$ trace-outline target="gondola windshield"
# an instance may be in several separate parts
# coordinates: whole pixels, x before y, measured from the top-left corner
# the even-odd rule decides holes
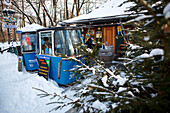
[[[75,44],[80,41],[80,34],[77,33],[81,33],[77,31],[79,30],[59,30],[55,31],[55,53],[57,56],[57,53],[61,53],[66,55],[69,56],[75,55],[79,52],[77,51],[79,50],[75,49],[74,44]]]
[[[36,39],[36,34],[34,33],[28,33],[20,35],[22,36],[22,47],[24,52],[31,51],[35,51],[35,39],[36,41],[35,37]]]

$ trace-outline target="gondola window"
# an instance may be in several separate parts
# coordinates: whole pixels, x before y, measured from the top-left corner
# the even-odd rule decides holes
[[[42,32],[41,35],[41,54],[53,55],[52,54],[52,50],[51,37],[51,32]]]
[[[55,55],[59,54],[58,53],[62,54],[66,54],[65,47],[65,42],[64,44],[65,40],[64,42],[64,36],[62,31],[60,30],[58,31],[56,31],[55,34],[55,48],[54,46]]]
[[[34,33],[35,34],[29,33],[25,33],[27,34],[22,34],[22,47],[24,52],[29,51],[34,51],[35,49],[35,40],[36,34]]]

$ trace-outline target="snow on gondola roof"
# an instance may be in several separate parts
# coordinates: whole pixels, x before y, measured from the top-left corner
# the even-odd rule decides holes
[[[22,32],[35,32],[36,30],[46,28],[37,24],[30,24],[32,25],[27,25],[27,26],[17,30],[16,32],[19,34]]]
[[[16,11],[12,9],[9,9],[5,8],[5,10],[4,8],[2,12],[5,13],[7,12],[12,13],[16,13]]]
[[[131,12],[124,12],[131,6],[133,6],[133,4],[134,3],[130,2],[123,4],[120,8],[120,4],[124,2],[126,0],[108,0],[107,2],[101,5],[97,8],[95,9],[91,12],[87,14],[81,15],[77,17],[71,18],[73,19],[66,20],[62,22],[61,23],[61,24],[68,23],[72,23],[80,21],[90,20],[93,19],[93,20],[98,19],[104,19],[108,17],[120,17],[121,19],[122,15],[124,17],[128,17],[130,13]]]

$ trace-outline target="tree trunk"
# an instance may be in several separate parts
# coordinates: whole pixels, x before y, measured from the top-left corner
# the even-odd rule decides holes
[[[68,6],[68,0],[65,1],[66,11],[66,19],[69,19],[69,15]]]
[[[0,42],[1,40],[4,44],[5,40],[5,36],[4,36],[2,23],[0,23],[0,29],[1,39]],[[1,8],[3,11],[3,4],[2,0],[1,1]],[[2,20],[2,14],[1,16],[1,22]]]
[[[49,14],[47,9],[46,8],[44,4],[45,3],[41,1],[43,0],[40,0],[42,6],[50,21],[52,27],[53,25],[53,21],[50,15]]]
[[[77,2],[76,6],[77,4],[76,8],[77,16],[81,15],[80,14],[80,11],[82,7],[85,3],[85,0],[82,1],[80,5],[80,0],[77,0]]]
[[[25,27],[25,17],[23,13],[22,16],[22,27]],[[22,0],[22,10],[24,13],[24,0]]]
[[[74,16],[74,8],[76,7],[74,7],[76,3],[76,0],[74,0],[74,1],[71,13],[71,18],[75,17]]]
[[[0,24],[0,28],[1,40],[0,41],[4,43],[5,42],[5,38],[2,27],[3,27],[1,22]]]
[[[43,12],[43,26],[46,27],[47,27],[46,22],[46,17],[44,9]]]
[[[57,23],[57,8],[56,10],[58,1],[59,0],[55,1],[57,0],[53,0],[53,5],[54,15],[53,22]]]
[[[64,0],[64,9],[63,20],[66,20],[66,9],[65,6],[66,8],[65,3],[66,1]]]
[[[40,5],[40,2],[38,4],[37,10],[38,10],[38,15],[40,15],[40,8],[41,8],[40,6],[42,5]],[[37,17],[37,20],[38,20],[38,17]],[[43,22],[42,22],[42,25],[43,25]],[[39,0],[38,0],[39,1]]]

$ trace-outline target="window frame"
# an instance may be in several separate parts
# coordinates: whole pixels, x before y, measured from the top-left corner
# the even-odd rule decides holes
[[[52,50],[52,54],[54,57],[54,30],[44,30],[46,31],[42,31],[38,32],[39,38],[39,54],[41,55],[42,54],[42,50],[41,39],[41,33],[47,32],[51,32],[51,36]],[[44,53],[43,55],[45,55]]]

